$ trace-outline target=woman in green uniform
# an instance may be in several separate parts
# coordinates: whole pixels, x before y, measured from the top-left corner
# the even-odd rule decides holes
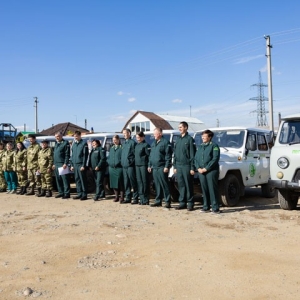
[[[114,190],[115,196],[114,202],[118,202],[118,200],[121,204],[123,200],[124,202],[124,195],[123,174],[123,169],[121,163],[121,161],[122,147],[120,143],[120,139],[119,135],[115,135],[113,138],[113,145],[110,149],[108,160],[109,169],[110,187]]]
[[[144,205],[148,205],[149,203],[149,179],[148,166],[150,151],[150,146],[145,140],[145,136],[143,132],[139,132],[136,136],[137,144],[135,147],[135,164],[137,183],[138,191],[140,200],[139,204]]]

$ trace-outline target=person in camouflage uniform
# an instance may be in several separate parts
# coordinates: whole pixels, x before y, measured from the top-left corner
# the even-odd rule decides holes
[[[5,192],[6,190],[6,182],[4,177],[3,166],[2,159],[5,152],[4,147],[4,145],[1,141],[0,143],[0,192]]]
[[[32,134],[28,135],[30,145],[27,149],[27,164],[28,180],[27,185],[29,185],[27,192],[25,195],[34,195],[34,188],[37,187],[39,193],[41,192],[41,188],[40,177],[38,173],[37,175],[38,165],[38,154],[41,148],[39,144],[36,141],[36,136]]]
[[[18,141],[17,145],[17,149],[15,155],[15,166],[14,166],[17,176],[20,189],[17,193],[22,195],[26,193],[27,175],[26,169],[27,159],[27,151],[23,143]]]
[[[38,156],[38,172],[40,173],[41,179],[41,183],[42,187],[40,193],[36,194],[37,197],[41,197],[44,196],[48,197],[52,197],[52,175],[53,157],[53,153],[52,148],[48,147],[49,141],[44,139],[41,143],[43,148],[39,151]]]
[[[11,193],[12,194],[16,193],[17,185],[18,185],[17,180],[17,176],[14,170],[14,161],[15,151],[14,153],[12,142],[11,144],[10,142],[6,144],[6,150],[4,153],[2,161],[3,162],[3,166],[4,176],[6,181],[7,187],[7,193]]]

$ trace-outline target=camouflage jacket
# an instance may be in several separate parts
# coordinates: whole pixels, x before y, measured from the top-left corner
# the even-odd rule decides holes
[[[27,162],[27,150],[25,149],[21,150],[20,150],[15,153],[15,171],[22,171],[25,166],[26,168]]]
[[[2,171],[3,163],[4,162],[2,162],[5,150],[3,149],[4,150],[0,150],[0,171]]]
[[[38,168],[41,173],[43,173],[47,172],[47,169],[52,169],[53,163],[53,152],[51,148],[44,148],[46,149],[41,149],[38,154],[38,163],[39,167]]]
[[[15,152],[12,150],[6,150],[2,158],[3,168],[2,166],[3,171],[14,171],[14,160]]]
[[[37,169],[38,167],[38,154],[41,149],[40,145],[36,143],[31,145],[27,148],[27,169],[30,170]]]

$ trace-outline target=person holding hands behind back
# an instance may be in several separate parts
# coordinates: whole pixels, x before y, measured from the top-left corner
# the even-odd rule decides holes
[[[219,168],[220,150],[218,145],[212,142],[213,132],[209,130],[204,130],[202,133],[202,139],[203,143],[199,146],[196,152],[194,162],[195,162],[195,166],[199,173],[199,177],[203,194],[203,207],[200,212],[209,212],[212,207],[212,213],[216,214],[220,214],[219,205],[218,178],[219,176]]]
[[[105,199],[104,179],[105,175],[106,167],[106,151],[105,149],[101,147],[101,144],[99,140],[96,139],[92,141],[92,148],[90,153],[89,166],[93,173],[96,186],[96,192],[94,197],[92,198],[96,201],[100,199]]]

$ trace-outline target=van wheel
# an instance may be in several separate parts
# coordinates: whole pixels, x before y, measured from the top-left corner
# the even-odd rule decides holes
[[[175,182],[175,178],[171,178],[171,180],[169,177],[169,184],[170,192],[172,200],[172,202],[178,202],[179,197],[178,184],[176,180]]]
[[[265,184],[261,185],[262,196],[266,198],[274,198],[276,193],[274,188],[268,184]]]
[[[92,193],[96,190],[96,186],[94,178],[93,173],[91,170],[87,170],[86,177],[87,175],[87,191],[88,193]]]
[[[231,174],[228,174],[224,179],[220,181],[219,185],[219,189],[221,200],[222,203],[226,206],[235,206],[239,201],[241,188],[240,183],[238,179],[235,175]]]
[[[290,191],[282,189],[278,189],[278,194],[277,192],[278,197],[278,201],[281,208],[285,210],[292,210],[296,209],[298,201],[298,195],[293,193]]]

